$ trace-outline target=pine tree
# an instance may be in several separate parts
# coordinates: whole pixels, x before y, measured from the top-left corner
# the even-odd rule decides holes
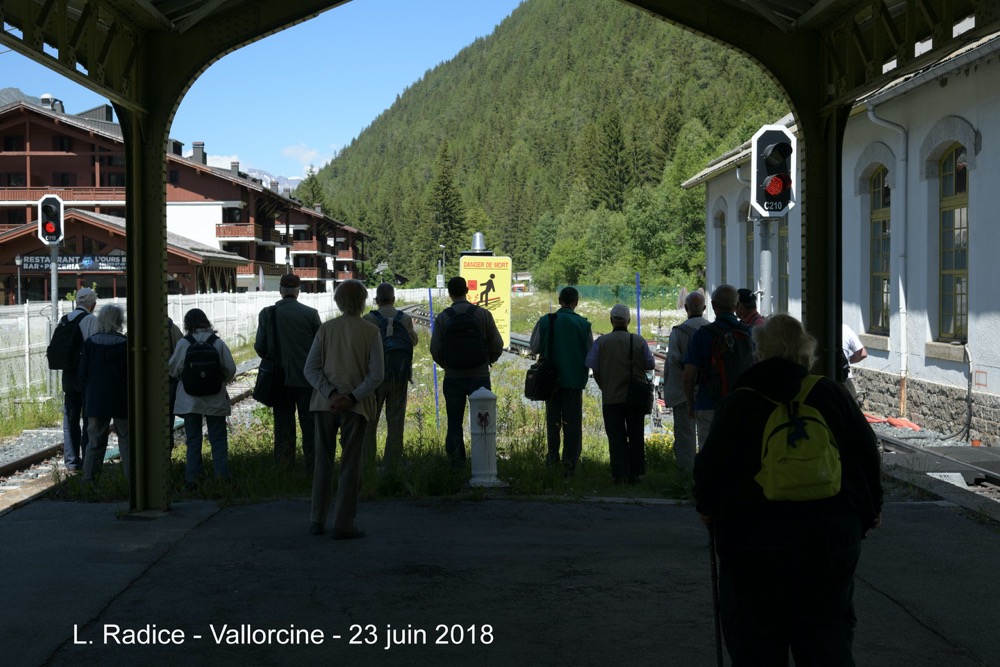
[[[299,184],[294,193],[296,198],[303,202],[306,207],[313,208],[318,204],[321,206],[323,211],[329,213],[329,207],[321,184],[318,178],[314,166],[310,165],[307,170],[305,179]]]
[[[449,267],[445,267],[445,274],[457,274],[459,252],[469,245],[470,238],[466,228],[464,205],[454,181],[454,167],[450,153],[448,140],[442,142],[434,165],[433,178],[429,188],[426,207],[430,223],[430,239],[432,247],[426,249],[432,259],[437,257],[438,245],[444,245]]]
[[[593,179],[590,184],[594,192],[597,204],[606,206],[609,211],[621,211],[624,204],[626,194],[633,184],[630,156],[626,145],[620,112],[616,109],[612,109],[601,120],[601,132]]]

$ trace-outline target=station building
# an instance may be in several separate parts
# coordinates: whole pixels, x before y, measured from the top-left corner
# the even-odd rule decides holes
[[[896,80],[857,103],[847,123],[842,156],[843,321],[858,333],[870,356],[854,368],[855,381],[866,396],[866,411],[903,416],[930,429],[1000,447],[1000,298],[995,291],[1000,230],[995,218],[1000,198],[1000,32],[958,50],[915,74]],[[725,283],[762,290],[761,313],[786,312],[801,318],[803,254],[800,241],[809,188],[801,179],[802,147],[799,143],[798,204],[783,218],[761,219],[752,211],[750,175],[751,146],[750,141],[720,156],[683,186],[706,186],[706,223],[707,291]],[[795,131],[791,115],[779,121]]]
[[[59,294],[96,283],[100,297],[125,296],[125,283],[113,269],[120,261],[107,252],[125,249],[107,241],[105,226],[91,227],[98,220],[119,219],[124,230],[125,202],[125,149],[120,126],[115,122],[110,104],[76,114],[66,114],[61,102],[48,94],[36,99],[12,88],[0,89],[0,271],[0,303],[14,303],[17,290],[17,257],[21,255],[21,280],[32,281],[30,292],[48,294],[49,249],[35,236],[37,201],[52,193],[62,198],[66,211],[75,210],[75,217],[67,220],[67,237],[59,247]],[[270,186],[240,170],[239,163],[233,162],[228,169],[209,166],[204,143],[194,142],[192,155],[184,157],[182,142],[170,140],[166,165],[167,229],[180,248],[197,249],[195,264],[180,264],[166,276],[167,293],[276,290],[281,275],[292,270],[302,278],[304,292],[330,292],[339,281],[363,277],[366,234],[301,203],[274,183]],[[37,271],[35,257],[44,257],[45,271]],[[17,237],[17,248],[2,240]]]

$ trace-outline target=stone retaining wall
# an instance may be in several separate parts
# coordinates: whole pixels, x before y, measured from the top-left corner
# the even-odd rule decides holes
[[[963,429],[967,418],[967,393],[966,389],[911,379],[907,379],[907,414],[900,415],[900,377],[891,374],[854,368],[854,379],[859,392],[864,392],[864,408],[866,412],[882,416],[903,416],[922,427],[948,435],[955,433]],[[979,438],[984,446],[1000,446],[1000,396],[973,391],[971,438]]]

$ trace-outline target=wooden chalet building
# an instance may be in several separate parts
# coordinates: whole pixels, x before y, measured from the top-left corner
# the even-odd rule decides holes
[[[337,282],[363,276],[365,234],[308,207],[241,171],[237,162],[226,169],[209,166],[203,143],[194,142],[192,157],[183,157],[183,143],[171,140],[166,164],[167,230],[178,242],[177,249],[198,247],[193,265],[171,264],[168,292],[277,290],[279,276],[291,270],[303,279],[303,292],[331,291]],[[37,201],[45,195],[57,194],[75,217],[67,221],[66,239],[59,247],[60,258],[105,257],[99,249],[113,247],[102,234],[115,234],[109,229],[84,229],[96,225],[113,225],[111,220],[125,216],[125,153],[120,125],[114,122],[110,104],[77,114],[66,114],[60,101],[49,95],[34,99],[13,88],[0,89],[0,270],[3,303],[10,303],[17,286],[15,257],[49,256],[49,249],[36,236]],[[124,280],[113,278],[109,263],[95,273],[99,296],[124,296]],[[59,291],[70,291],[89,279],[72,261],[60,261]],[[16,248],[5,240],[17,238]],[[176,261],[171,248],[170,263]],[[124,242],[117,248],[124,254]],[[235,266],[233,257],[242,258]]]
[[[59,245],[57,293],[59,297],[78,288],[95,286],[101,297],[127,297],[126,281],[127,265],[124,218],[76,209],[67,209],[64,218],[65,241]],[[246,265],[246,259],[236,254],[167,231],[167,274],[163,277],[168,293],[177,294],[236,291],[238,269]],[[15,277],[3,283],[3,304],[14,304],[17,300],[17,266],[20,261],[20,302],[49,300],[51,292],[51,250],[39,241],[36,226],[32,223],[17,226],[0,233],[0,252],[15,268]]]

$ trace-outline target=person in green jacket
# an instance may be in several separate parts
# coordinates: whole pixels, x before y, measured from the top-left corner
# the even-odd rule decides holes
[[[536,323],[530,341],[531,351],[544,357],[548,354],[550,336],[552,336],[552,360],[558,369],[560,385],[553,397],[546,401],[546,420],[548,445],[547,464],[553,466],[560,463],[560,429],[564,439],[562,455],[562,463],[567,476],[574,474],[582,449],[582,396],[589,377],[589,371],[584,362],[593,342],[591,323],[575,312],[579,299],[579,292],[574,287],[565,287],[560,291],[558,300],[561,307],[556,313],[544,316]]]

